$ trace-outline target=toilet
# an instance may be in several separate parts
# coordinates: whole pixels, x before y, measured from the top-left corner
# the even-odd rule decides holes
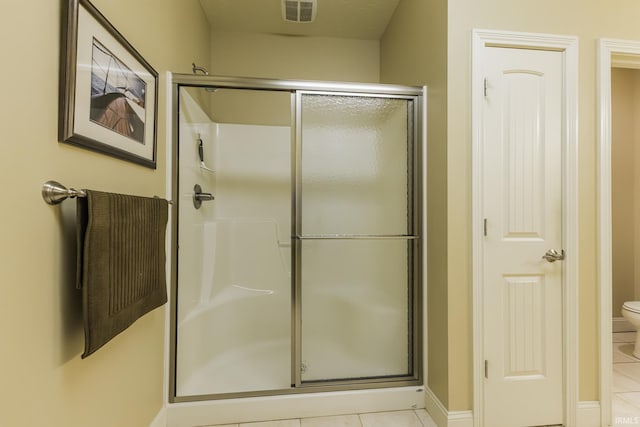
[[[640,301],[629,301],[624,303],[622,309],[622,313],[623,317],[635,327],[636,331],[636,337],[635,346],[633,354],[635,357],[640,359]]]

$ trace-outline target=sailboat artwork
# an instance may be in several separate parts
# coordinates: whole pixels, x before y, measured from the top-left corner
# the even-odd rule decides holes
[[[66,0],[62,23],[63,28],[60,70],[60,87],[58,140],[154,169],[156,169],[158,101],[158,73],[89,0]]]
[[[95,38],[93,38],[91,78],[90,120],[139,143],[144,144],[145,118],[145,105],[146,83],[139,77],[132,70]]]

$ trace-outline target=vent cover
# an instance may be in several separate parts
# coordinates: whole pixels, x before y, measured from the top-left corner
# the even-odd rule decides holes
[[[283,19],[288,22],[305,23],[310,23],[315,19],[317,7],[316,0],[282,0],[282,9]]]

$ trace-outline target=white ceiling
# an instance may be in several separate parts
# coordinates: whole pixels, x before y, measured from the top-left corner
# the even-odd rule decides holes
[[[213,31],[226,31],[305,36],[350,38],[372,40],[379,40],[384,32],[400,0],[317,0],[317,10],[316,19],[311,23],[295,23],[287,22],[282,19],[281,0],[199,0]]]

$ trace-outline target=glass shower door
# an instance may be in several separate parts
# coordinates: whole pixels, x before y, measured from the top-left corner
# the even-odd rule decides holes
[[[418,239],[418,225],[414,211],[415,185],[413,181],[415,113],[414,98],[363,95],[299,92],[297,96],[297,156],[294,240],[297,257],[296,262],[295,290],[298,295],[296,321],[298,341],[294,373],[297,386],[346,380],[350,381],[408,377],[414,374],[413,343],[415,289],[413,285]]]

